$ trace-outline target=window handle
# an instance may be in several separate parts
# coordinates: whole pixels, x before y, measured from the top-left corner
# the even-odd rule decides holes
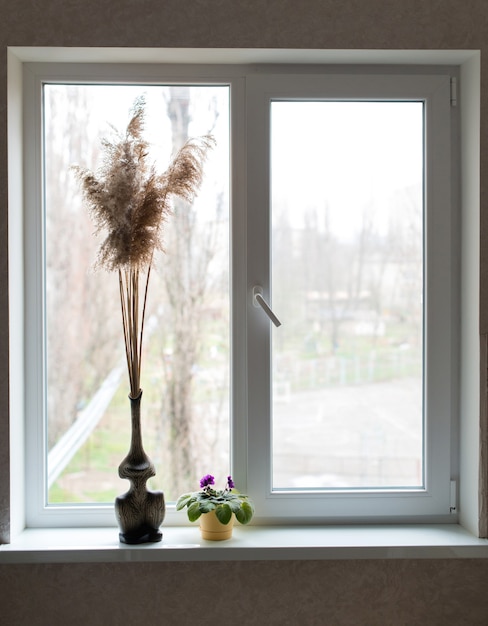
[[[260,286],[253,286],[253,305],[256,307],[261,307],[266,314],[276,327],[280,327],[281,322],[274,313],[266,301],[263,296],[263,288]]]

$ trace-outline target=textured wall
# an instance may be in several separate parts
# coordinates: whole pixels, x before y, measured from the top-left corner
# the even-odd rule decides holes
[[[414,626],[486,626],[488,622],[488,596],[483,580],[488,578],[488,560],[446,561],[313,561],[206,563],[116,564],[78,565],[0,566],[1,623],[7,626],[107,626],[123,624],[186,626],[193,624],[241,624],[245,626],[360,626],[365,625]]]
[[[488,598],[483,580],[488,578],[487,561],[454,561],[268,562],[193,564],[141,564],[0,566],[0,622],[6,626],[81,624],[93,626],[124,623],[135,624],[138,611],[147,624],[190,624],[196,614],[207,616],[200,623],[212,623],[218,615],[207,604],[208,597],[227,621],[248,624],[420,624],[488,625]],[[273,0],[67,0],[0,0],[0,284],[7,285],[6,106],[6,46],[258,47],[287,48],[481,49],[483,55],[488,43],[488,12],[485,0]],[[0,502],[0,538],[8,536],[8,341],[8,302],[6,288],[0,294]],[[482,172],[486,162],[488,118],[487,111],[486,67],[482,64]],[[488,266],[482,253],[482,292],[481,332],[488,332],[487,298]],[[487,181],[482,175],[482,233],[486,232]],[[248,610],[250,618],[239,621]],[[166,609],[172,617],[164,618]]]
[[[122,0],[101,2],[95,0],[2,0],[4,33],[9,45],[96,46],[241,47],[306,48],[471,48],[475,38],[481,43],[488,24],[486,4],[483,0],[343,0],[339,2],[332,0],[239,0]]]

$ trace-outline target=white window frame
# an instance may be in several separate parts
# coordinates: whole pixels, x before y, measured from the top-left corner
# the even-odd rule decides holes
[[[39,417],[42,407],[42,318],[29,318],[40,310],[40,267],[27,256],[35,250],[40,255],[41,168],[40,117],[40,86],[44,81],[77,82],[180,82],[229,84],[231,88],[231,159],[232,351],[232,471],[238,485],[252,496],[256,506],[256,522],[302,522],[455,521],[449,510],[451,492],[450,479],[457,474],[455,444],[451,444],[451,432],[457,433],[457,390],[456,345],[458,332],[455,302],[457,295],[457,272],[445,271],[458,262],[451,227],[451,184],[445,185],[445,171],[451,172],[450,141],[432,151],[428,139],[427,162],[431,180],[442,179],[440,196],[428,186],[425,202],[437,208],[433,215],[442,218],[442,236],[428,226],[429,239],[427,263],[443,277],[440,287],[436,281],[426,289],[429,301],[441,303],[428,311],[427,328],[429,386],[425,401],[437,416],[427,434],[428,453],[437,459],[427,476],[427,489],[422,493],[302,493],[271,494],[270,463],[269,388],[263,381],[269,379],[269,333],[252,304],[252,286],[260,284],[269,291],[269,267],[267,248],[269,225],[262,221],[269,192],[263,172],[267,172],[266,114],[269,97],[292,97],[294,92],[295,97],[324,97],[323,84],[314,94],[310,84],[334,79],[344,98],[358,97],[356,77],[369,94],[381,87],[384,98],[425,99],[427,108],[440,105],[440,116],[433,116],[428,132],[438,136],[435,123],[450,131],[449,79],[453,72],[414,68],[393,74],[348,70],[342,78],[325,66],[305,67],[300,75],[295,67],[281,66],[279,75],[249,66],[193,66],[48,64],[37,63],[24,66],[24,149],[26,168],[24,173],[26,277],[25,304],[26,384],[26,478],[27,526],[114,526],[113,506],[45,506],[42,497],[44,492],[43,473],[36,470],[45,458],[45,437]],[[184,524],[187,518],[168,507],[165,524]],[[440,346],[437,368],[430,366],[432,346]],[[438,269],[435,265],[436,258],[450,259]],[[258,124],[254,127],[246,122],[246,116]],[[440,208],[448,206],[447,215]]]

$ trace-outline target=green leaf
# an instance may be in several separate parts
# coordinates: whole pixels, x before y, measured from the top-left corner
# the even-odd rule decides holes
[[[236,517],[238,521],[242,524],[246,524],[250,522],[252,518],[254,513],[254,509],[252,505],[247,501],[243,501],[241,507],[237,513],[236,511]]]
[[[188,516],[189,521],[192,522],[196,521],[201,515],[200,504],[197,502],[193,502],[188,508],[187,514]]]
[[[230,507],[233,513],[237,514],[241,507],[241,501],[237,498],[233,499],[228,499],[228,504]]]
[[[229,505],[227,504],[224,504],[220,505],[215,509],[218,520],[223,524],[228,524],[232,516],[232,511]]]
[[[187,493],[182,495],[178,498],[178,499],[176,503],[176,510],[180,510],[186,506],[189,502],[191,499],[193,495],[192,493]]]
[[[200,501],[199,504],[200,511],[203,515],[203,513],[207,513],[215,509],[216,505],[213,503],[209,501],[204,502]]]

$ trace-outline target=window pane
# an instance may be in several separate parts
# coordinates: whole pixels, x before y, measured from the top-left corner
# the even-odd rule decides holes
[[[273,330],[272,473],[273,489],[341,489],[422,487],[423,483],[423,229],[423,104],[419,102],[349,102],[273,101],[271,106],[272,238],[272,302],[284,325]]]
[[[92,270],[99,241],[94,237],[93,226],[81,200],[80,190],[70,166],[76,164],[94,171],[101,165],[101,139],[112,133],[110,126],[124,132],[136,97],[146,95],[145,133],[157,168],[166,169],[170,155],[189,137],[212,133],[218,142],[205,165],[204,183],[192,207],[179,201],[164,228],[164,252],[155,261],[151,274],[146,319],[142,376],[142,429],[144,446],[158,473],[150,486],[164,491],[168,501],[175,500],[180,493],[193,489],[200,476],[210,471],[224,478],[229,468],[229,90],[227,86],[67,85],[50,83],[44,87],[45,270],[45,324],[47,468],[48,502],[109,502],[128,489],[128,483],[119,479],[117,468],[129,449],[130,435],[129,385],[125,362],[117,274]]]

